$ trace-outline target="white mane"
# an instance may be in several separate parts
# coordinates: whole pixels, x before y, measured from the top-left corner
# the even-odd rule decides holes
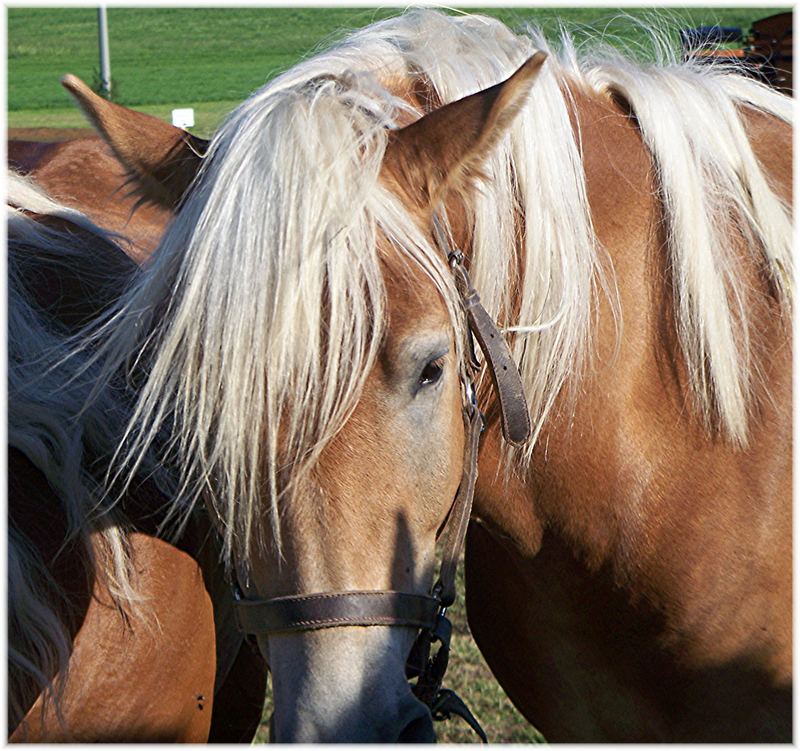
[[[376,241],[379,232],[430,275],[458,323],[457,307],[445,265],[399,204],[377,181],[387,133],[411,107],[388,88],[416,76],[426,80],[444,103],[499,82],[546,42],[535,32],[516,36],[499,22],[481,17],[451,17],[425,9],[375,24],[269,83],[232,113],[214,138],[197,183],[145,274],[106,323],[105,378],[144,357],[148,372],[120,460],[133,469],[149,446],[157,444],[165,461],[184,470],[181,497],[191,503],[205,493],[224,524],[226,553],[236,546],[246,561],[266,492],[271,504],[273,533],[278,536],[278,498],[290,495],[352,411],[379,347],[383,321],[383,283]],[[612,92],[629,102],[659,172],[666,211],[671,261],[676,279],[676,321],[693,389],[709,422],[718,421],[735,442],[746,442],[750,379],[746,317],[737,276],[730,269],[722,227],[732,211],[739,215],[788,305],[789,299],[791,216],[766,183],[744,135],[737,109],[746,104],[790,121],[790,101],[756,83],[691,65],[644,66],[620,59],[580,59],[566,38],[544,66],[531,101],[486,167],[489,176],[474,205],[473,281],[487,307],[512,333],[537,435],[560,392],[583,367],[597,289],[606,286],[589,212],[579,143],[574,136],[564,82],[576,82],[601,94]],[[516,210],[524,215],[523,264],[519,279]]]
[[[384,326],[384,285],[376,239],[379,233],[431,278],[448,306],[454,327],[460,320],[453,283],[445,263],[394,196],[377,184],[388,132],[405,103],[379,88],[373,75],[353,73],[353,54],[345,50],[301,65],[265,87],[233,112],[214,138],[196,186],[158,248],[153,262],[107,322],[103,352],[107,378],[147,348],[148,370],[120,461],[131,469],[166,426],[171,431],[158,443],[164,463],[184,469],[178,499],[184,509],[203,495],[223,524],[226,556],[235,548],[246,567],[253,542],[263,541],[265,494],[271,504],[272,532],[279,541],[278,499],[291,494],[354,409],[379,349]]]

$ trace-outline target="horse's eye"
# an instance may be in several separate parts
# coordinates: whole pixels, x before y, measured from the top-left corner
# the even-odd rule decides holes
[[[432,385],[439,381],[443,373],[444,357],[440,357],[427,363],[420,375],[419,382],[419,386],[422,387]]]

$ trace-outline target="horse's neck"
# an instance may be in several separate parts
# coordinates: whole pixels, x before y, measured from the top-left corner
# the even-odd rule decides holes
[[[735,450],[722,438],[709,438],[688,392],[682,357],[675,338],[672,302],[667,292],[661,209],[652,165],[633,124],[609,103],[578,96],[588,193],[595,229],[613,264],[623,321],[617,358],[612,357],[618,336],[607,300],[600,298],[589,371],[583,375],[575,403],[562,400],[543,428],[527,476],[506,488],[494,482],[500,458],[499,430],[491,430],[483,453],[476,510],[499,534],[509,537],[517,550],[529,556],[536,554],[544,528],[561,537],[591,572],[607,566],[632,597],[643,597],[666,615],[667,627],[709,658],[725,659],[743,649],[764,620],[776,625],[771,660],[776,674],[789,668],[791,584],[783,563],[791,560],[791,412],[791,349],[785,326],[777,322],[776,309],[754,267],[748,274],[760,337],[758,357],[765,388],[753,411],[749,449]],[[776,125],[754,117],[757,154],[765,164],[774,163],[774,151],[787,146],[776,134]],[[772,175],[787,193],[791,184],[791,161],[789,167]]]

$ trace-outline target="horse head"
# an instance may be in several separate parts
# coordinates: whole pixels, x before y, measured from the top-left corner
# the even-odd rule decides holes
[[[108,375],[141,360],[146,371],[122,457],[134,464],[143,451],[155,448],[177,474],[176,513],[202,500],[220,530],[227,563],[246,600],[274,602],[276,598],[323,593],[403,593],[426,598],[434,575],[437,537],[448,518],[465,471],[468,356],[463,305],[446,258],[432,237],[442,201],[470,195],[486,158],[525,103],[545,55],[536,55],[504,82],[423,115],[397,96],[391,100],[368,79],[345,75],[279,78],[236,109],[208,144],[160,121],[100,99],[73,76],[63,81],[138,184],[143,198],[178,211],[156,254],[106,324],[107,343],[100,349]],[[273,741],[428,741],[434,738],[431,715],[406,682],[406,663],[417,629],[372,613],[361,626],[330,616],[325,628],[275,627],[259,635],[259,647],[271,666],[275,706]]]

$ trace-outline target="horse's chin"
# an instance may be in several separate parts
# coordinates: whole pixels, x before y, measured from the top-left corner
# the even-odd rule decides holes
[[[337,742],[388,743],[393,742],[429,743],[436,741],[430,712],[413,694],[405,678],[405,661],[414,637],[412,629],[395,627],[342,627],[301,633],[276,635],[258,641],[262,652],[270,664],[273,685],[274,713],[270,741],[280,743],[314,743]]]

